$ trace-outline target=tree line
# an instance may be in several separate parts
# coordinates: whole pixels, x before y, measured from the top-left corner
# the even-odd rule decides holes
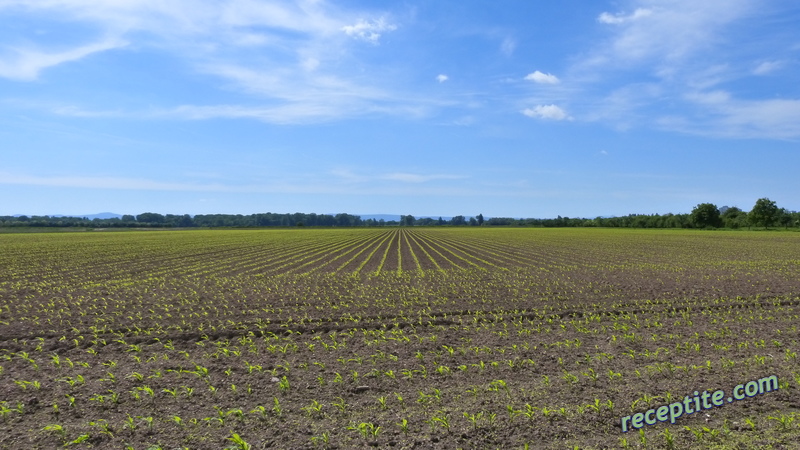
[[[33,216],[0,216],[0,227],[71,227],[94,228],[124,228],[261,227],[371,227],[394,226],[516,226],[539,227],[608,227],[631,228],[728,228],[733,229],[755,227],[800,227],[800,212],[791,212],[777,206],[775,202],[761,197],[748,213],[737,207],[718,207],[711,203],[700,203],[689,214],[633,214],[617,217],[576,218],[562,217],[544,219],[497,217],[485,219],[482,213],[470,218],[460,215],[449,219],[417,218],[411,215],[402,215],[399,221],[368,218],[364,220],[359,216],[348,214],[264,213],[245,215],[236,214],[178,215],[147,212],[135,216],[126,214],[120,218],[90,219],[79,217]]]
[[[333,227],[345,227],[368,226],[373,225],[372,220],[363,220],[358,216],[342,213],[334,215],[322,214],[288,213],[284,214],[276,213],[263,213],[246,215],[236,214],[176,215],[147,212],[135,216],[131,215],[124,215],[119,218],[91,219],[80,217],[32,216],[0,216],[0,227],[18,226],[31,227],[69,227],[114,228],[146,227],[154,228],[227,227],[281,227],[304,226]]]

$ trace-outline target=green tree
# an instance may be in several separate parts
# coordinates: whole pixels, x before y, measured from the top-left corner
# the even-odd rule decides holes
[[[777,222],[787,228],[792,225],[793,218],[790,212],[784,208],[781,208],[778,213],[778,217]]]
[[[482,213],[478,215],[477,216],[476,218],[478,226],[481,226],[484,222],[484,218],[482,214]]]
[[[165,216],[157,213],[146,212],[136,216],[136,221],[140,223],[157,224],[163,224],[165,221]]]
[[[403,226],[412,226],[414,225],[416,220],[413,215],[402,215],[401,218],[400,225]]]
[[[734,206],[735,207],[726,207],[724,211],[721,216],[723,223],[726,228],[731,228],[735,229],[747,225],[747,214],[739,208]]]
[[[711,203],[703,203],[698,205],[691,211],[691,220],[693,225],[698,228],[715,227],[715,228],[721,226],[722,222],[720,216],[720,212],[717,206]]]
[[[757,200],[752,210],[748,214],[748,219],[750,223],[756,226],[761,225],[768,228],[778,220],[780,215],[780,211],[775,202],[770,200],[767,198],[762,198]]]

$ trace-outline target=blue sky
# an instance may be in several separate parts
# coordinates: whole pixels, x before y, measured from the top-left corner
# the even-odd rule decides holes
[[[768,197],[789,210],[800,210],[797,170],[800,165],[800,6],[795,0],[754,1],[734,0],[644,0],[547,2],[523,0],[494,1],[154,0],[0,0],[0,214],[88,214],[106,211],[132,215],[147,211],[176,214],[290,212],[538,217],[686,213],[701,201],[750,209],[758,198]]]

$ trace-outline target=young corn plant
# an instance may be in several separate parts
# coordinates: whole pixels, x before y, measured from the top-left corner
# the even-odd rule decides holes
[[[323,447],[327,447],[330,443],[330,435],[328,432],[324,432],[319,436],[312,436],[310,439],[313,445],[319,445]]]
[[[86,433],[79,436],[75,439],[66,443],[65,446],[76,445],[82,443],[90,438],[90,433]]]
[[[359,432],[365,440],[369,439],[371,437],[376,439],[380,431],[381,427],[374,424],[370,422],[363,422],[356,425],[352,425],[347,427],[348,430],[354,430]]]
[[[309,405],[301,408],[306,414],[309,417],[315,416],[320,417],[323,415],[322,411],[323,405],[316,400],[312,400],[312,403]]]
[[[288,393],[290,389],[290,385],[289,381],[285,375],[280,379],[279,384],[279,390],[284,393]]]
[[[137,418],[146,424],[148,430],[152,430],[153,426],[154,418],[151,416],[137,416]]]
[[[489,384],[489,391],[494,391],[498,392],[502,390],[506,393],[508,398],[511,398],[510,390],[507,384],[504,380],[495,380]]]
[[[447,412],[441,411],[440,410],[439,415],[431,417],[431,423],[437,423],[448,432],[451,430],[451,426]]]
[[[404,418],[399,422],[397,424],[400,428],[402,433],[406,434],[407,435],[409,431],[408,422],[408,420]]]
[[[403,396],[400,393],[396,392],[395,391],[395,396],[398,402],[401,406],[404,410],[406,408]]]
[[[477,430],[479,426],[479,421],[481,421],[483,417],[483,412],[479,412],[476,414],[471,414],[467,412],[463,412],[463,416],[472,424],[473,428],[473,429]]]
[[[381,408],[385,410],[388,409],[387,401],[387,397],[385,396],[381,396],[377,398],[377,402],[378,402]]]
[[[113,432],[110,426],[104,419],[99,419],[101,420],[89,422],[89,425],[95,427],[99,428],[101,434],[104,434],[112,438],[113,438]]]
[[[781,431],[787,431],[791,428],[791,424],[794,422],[795,418],[793,415],[782,415],[778,417],[772,416],[768,416],[768,420],[773,420],[777,422]]]
[[[601,411],[602,407],[602,403],[599,399],[595,398],[595,400],[593,404],[591,404],[587,405],[587,407],[593,410],[599,415]]]
[[[668,450],[674,450],[675,448],[675,438],[670,432],[668,428],[665,428],[662,433],[664,437],[665,441],[665,445]]]
[[[234,433],[229,437],[225,439],[230,440],[233,444],[230,448],[241,450],[251,450],[252,446],[244,440],[241,436],[236,433]]]
[[[345,401],[342,397],[337,397],[338,401],[334,401],[333,404],[335,406],[339,409],[339,411],[343,413],[347,410],[348,406]]]
[[[43,431],[52,433],[58,435],[61,439],[63,443],[66,443],[67,438],[66,437],[66,430],[62,425],[58,424],[53,424],[44,426]]]

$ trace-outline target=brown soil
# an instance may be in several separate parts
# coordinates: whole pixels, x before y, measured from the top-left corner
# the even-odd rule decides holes
[[[265,277],[249,268],[204,270],[187,263],[188,276],[152,276],[163,269],[132,258],[133,272],[110,266],[108,284],[81,281],[70,267],[66,281],[53,280],[37,288],[35,277],[5,277],[0,287],[0,448],[57,448],[74,441],[77,448],[226,448],[235,434],[256,448],[524,448],[617,448],[624,443],[644,449],[638,431],[622,433],[620,418],[676,401],[697,391],[724,389],[727,395],[734,386],[775,374],[781,389],[644,428],[648,448],[700,448],[716,445],[732,448],[796,448],[800,434],[794,418],[800,411],[800,369],[796,354],[800,347],[800,269],[792,259],[778,256],[754,264],[762,249],[731,250],[723,239],[696,248],[728,256],[707,261],[693,249],[658,241],[671,260],[655,254],[652,261],[601,242],[591,249],[571,242],[523,243],[508,252],[486,240],[437,243],[433,232],[404,231],[383,242],[357,276],[353,264],[331,273],[364,247],[359,265],[381,241],[375,235],[331,265],[321,261],[304,267],[313,271]],[[502,268],[437,271],[420,249],[477,256]],[[303,258],[286,253],[287,269],[320,257]],[[552,261],[548,264],[510,265],[521,258]],[[387,246],[390,250],[380,274],[374,274]],[[800,239],[781,242],[800,252]],[[409,244],[425,270],[417,272]],[[577,248],[588,249],[573,260],[566,257]],[[396,273],[399,241],[403,272]],[[262,259],[258,251],[240,253]],[[215,254],[223,262],[229,252]]]

